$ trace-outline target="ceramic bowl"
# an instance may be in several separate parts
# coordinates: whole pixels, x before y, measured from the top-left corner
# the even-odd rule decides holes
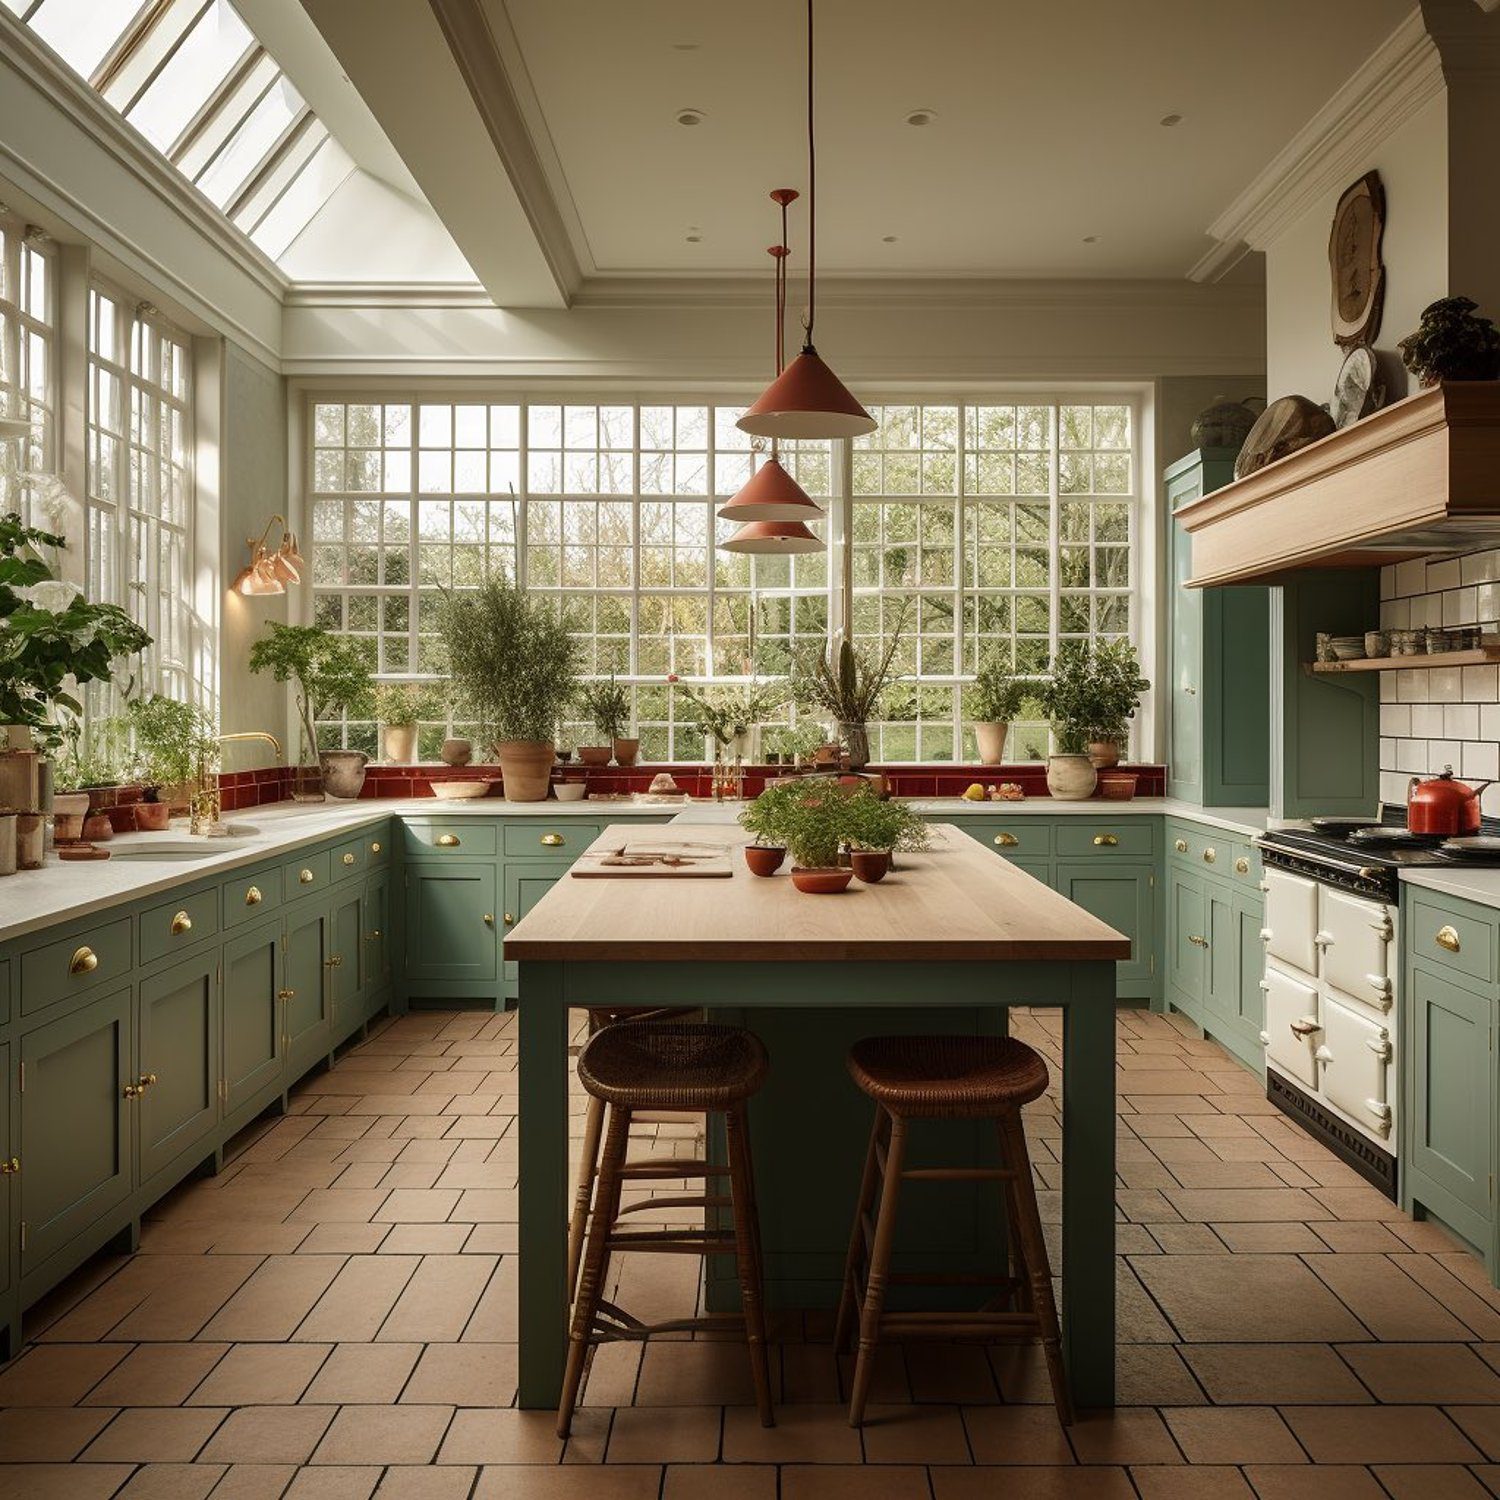
[[[449,780],[432,780],[431,785],[433,795],[440,800],[470,800],[485,797],[491,789],[491,783],[487,781]]]
[[[751,873],[757,876],[768,877],[774,875],[786,858],[786,849],[780,846],[746,845],[744,851],[746,863]]]
[[[791,873],[792,882],[799,891],[811,894],[831,894],[845,891],[853,878],[854,872],[852,868],[812,869],[795,866]]]
[[[585,797],[587,789],[585,782],[556,783],[553,788],[556,799],[562,802],[571,802],[581,800]]]

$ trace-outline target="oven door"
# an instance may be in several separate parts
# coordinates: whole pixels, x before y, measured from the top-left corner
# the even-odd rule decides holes
[[[1317,943],[1322,953],[1321,975],[1329,986],[1384,1013],[1393,1005],[1392,948],[1395,928],[1393,911],[1383,903],[1326,887],[1319,887]]]
[[[1322,1010],[1322,1091],[1324,1099],[1364,1132],[1382,1143],[1394,1138],[1394,1108],[1388,1096],[1388,1082],[1393,1066],[1393,1045],[1389,1029],[1333,994],[1324,992]]]
[[[1314,1091],[1318,1088],[1318,1064],[1316,1052],[1322,1039],[1319,1011],[1319,997],[1316,987],[1267,962],[1264,979],[1266,1054],[1267,1066]]]
[[[1318,886],[1313,880],[1268,866],[1265,870],[1265,932],[1268,956],[1287,966],[1312,976],[1317,974],[1317,946]]]

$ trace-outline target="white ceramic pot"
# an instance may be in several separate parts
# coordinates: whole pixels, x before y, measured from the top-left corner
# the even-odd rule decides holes
[[[369,758],[364,752],[348,750],[332,750],[322,752],[320,756],[324,787],[329,796],[344,799],[358,798],[365,779],[365,768]]]
[[[1003,763],[1004,749],[1008,731],[1008,724],[1004,722],[975,722],[974,727],[980,764],[995,765]]]
[[[403,725],[386,725],[383,729],[383,748],[385,762],[396,765],[409,765],[414,762],[417,738],[417,726],[413,724]]]
[[[1087,754],[1055,754],[1049,756],[1046,780],[1050,794],[1057,800],[1084,800],[1092,796],[1096,786],[1097,772]]]

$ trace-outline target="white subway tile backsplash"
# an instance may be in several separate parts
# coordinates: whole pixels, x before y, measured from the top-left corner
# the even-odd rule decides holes
[[[1411,608],[1411,628],[1420,629],[1431,627],[1442,627],[1442,593],[1434,593],[1414,597],[1410,602]]]
[[[1429,764],[1428,741],[1420,739],[1400,739],[1396,743],[1395,770],[1405,774],[1424,774]]]
[[[1411,706],[1411,735],[1420,738],[1442,738],[1447,732],[1445,725],[1444,708],[1439,704],[1419,704]]]
[[[1476,610],[1470,620],[1462,623],[1476,623],[1487,624],[1500,620],[1500,582],[1486,582],[1476,588]]]
[[[1481,552],[1468,554],[1460,558],[1461,581],[1464,585],[1485,583],[1500,580],[1500,551],[1492,549]],[[1384,584],[1382,580],[1382,593],[1385,593]]]
[[[1461,669],[1456,667],[1433,668],[1428,671],[1428,700],[1432,702],[1452,703],[1462,701],[1462,678]]]
[[[1428,745],[1428,769],[1434,775],[1449,767],[1457,771],[1461,765],[1463,756],[1463,746],[1461,742],[1445,740],[1429,740]]]
[[[1500,667],[1489,665],[1462,668],[1462,693],[1466,701],[1484,703],[1500,701]]]
[[[1396,704],[1382,704],[1380,711],[1380,728],[1382,735],[1389,737],[1405,737],[1412,735],[1411,719],[1412,711],[1409,706]]]
[[[1380,774],[1380,796],[1382,801],[1395,804],[1404,804],[1407,799],[1407,778],[1396,772],[1383,770]]]
[[[1444,734],[1448,739],[1467,740],[1477,740],[1479,736],[1479,708],[1477,704],[1470,704],[1447,705],[1443,707]]]
[[[1443,626],[1451,628],[1472,622],[1476,618],[1477,590],[1474,586],[1449,590],[1445,591],[1443,597]]]
[[[1500,744],[1476,741],[1465,743],[1462,767],[1462,773],[1465,777],[1494,780],[1500,777]]]
[[[1500,743],[1500,704],[1495,705],[1485,705],[1481,707],[1481,738],[1487,740],[1494,740]]]
[[[1430,592],[1443,590],[1456,587],[1460,584],[1461,572],[1459,558],[1445,558],[1438,561],[1429,561],[1427,565],[1426,580],[1426,589]]]
[[[1424,594],[1428,590],[1427,575],[1427,565],[1425,560],[1419,558],[1397,564],[1395,571],[1395,592],[1398,597]]]
[[[1382,674],[1383,680],[1386,676],[1394,675],[1396,682],[1396,696],[1398,701],[1411,703],[1427,701],[1428,696],[1427,673],[1412,669],[1399,669],[1393,674]]]

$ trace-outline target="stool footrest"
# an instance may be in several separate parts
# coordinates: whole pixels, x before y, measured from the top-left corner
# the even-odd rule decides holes
[[[685,1177],[728,1176],[728,1166],[714,1165],[701,1160],[660,1158],[647,1160],[627,1161],[619,1170],[620,1177],[625,1180],[687,1178]]]
[[[591,1340],[602,1343],[609,1342],[634,1341],[644,1342],[657,1335],[683,1332],[728,1332],[744,1334],[744,1321],[740,1316],[729,1314],[668,1320],[663,1322],[647,1325],[632,1319],[622,1324],[596,1322],[590,1334]]]
[[[634,1231],[622,1234],[611,1231],[607,1241],[609,1251],[645,1251],[653,1253],[683,1253],[700,1255],[735,1254],[736,1242],[733,1234],[722,1233],[669,1230],[665,1231]]]
[[[734,1202],[729,1195],[689,1195],[685,1196],[669,1196],[645,1199],[628,1205],[622,1205],[618,1211],[620,1216],[662,1208],[684,1208],[697,1207],[732,1208]]]

